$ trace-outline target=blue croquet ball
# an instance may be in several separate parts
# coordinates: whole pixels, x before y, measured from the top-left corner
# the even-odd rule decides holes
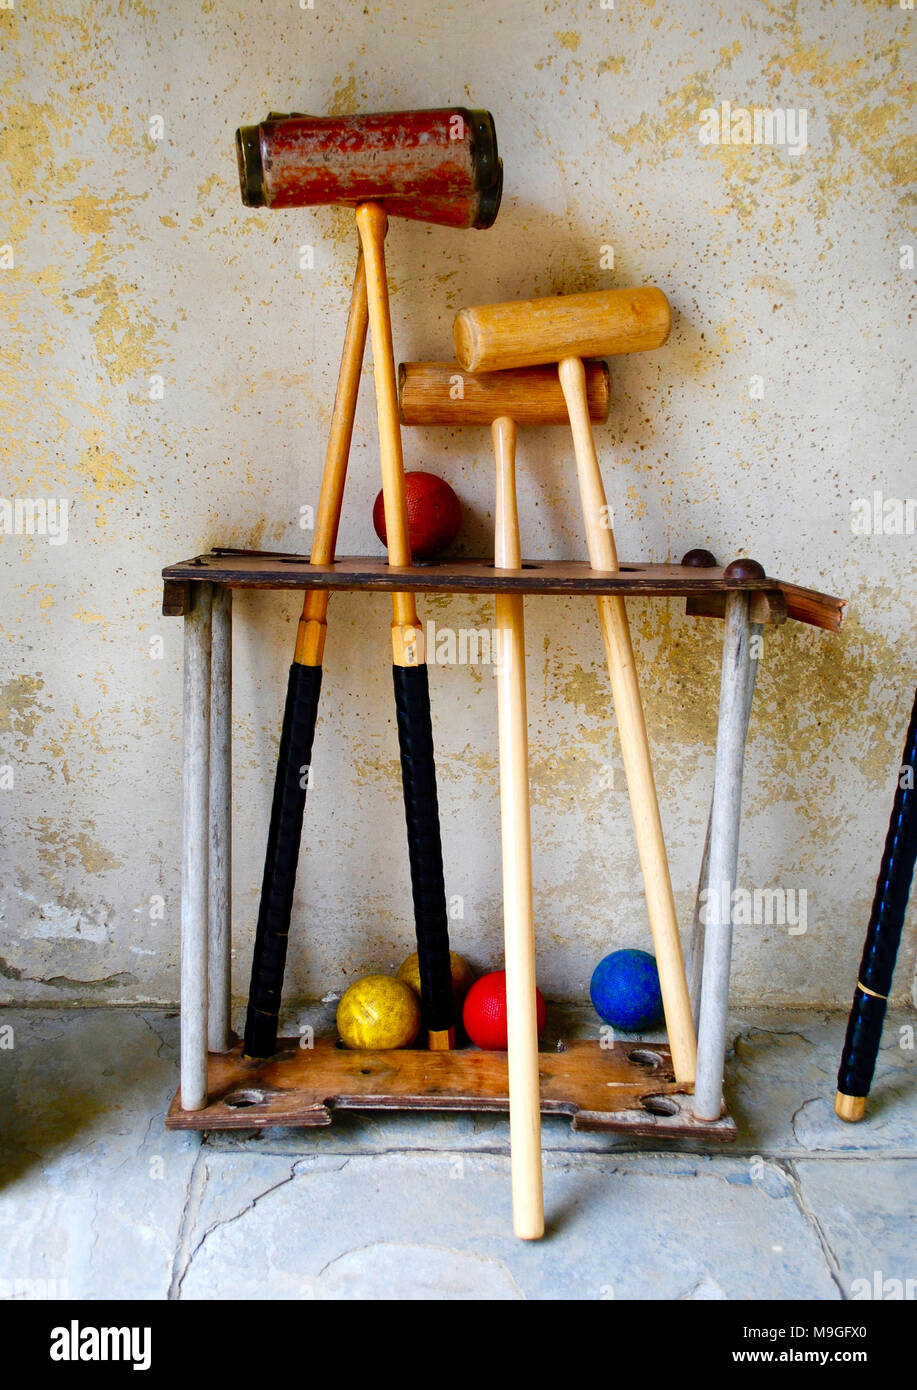
[[[656,961],[654,957],[645,951],[634,949],[623,949],[612,953],[601,960],[593,973],[590,985],[590,993],[593,1006],[603,1021],[625,1032],[638,1032],[655,1027],[663,1021],[663,1006]]]

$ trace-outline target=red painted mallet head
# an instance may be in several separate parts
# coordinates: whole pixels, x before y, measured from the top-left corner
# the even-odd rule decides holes
[[[455,108],[331,117],[272,113],[258,126],[240,128],[235,134],[243,202],[248,206],[276,208],[335,204],[349,206],[370,201],[380,203],[390,215],[442,225],[483,229],[494,224],[502,193],[502,170],[493,118],[488,111]]]

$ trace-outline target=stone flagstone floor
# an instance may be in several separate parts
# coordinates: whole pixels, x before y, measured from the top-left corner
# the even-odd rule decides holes
[[[841,1299],[894,1294],[917,1297],[917,1082],[913,1012],[890,1015],[866,1122],[846,1127],[832,1113],[835,1079],[846,1018],[837,1014],[744,1011],[733,1017],[726,1093],[740,1133],[733,1146],[673,1148],[618,1136],[575,1134],[559,1117],[544,1124],[547,1237],[527,1245],[511,1235],[507,1120],[500,1116],[345,1115],[322,1131],[248,1131],[206,1137],[165,1131],[162,1117],[177,1084],[178,1021],[174,1013],[120,1008],[72,1011],[2,1009],[0,1025],[12,1025],[14,1046],[0,1051],[0,1298],[27,1297],[45,1291],[80,1299],[344,1298],[541,1299]],[[586,1018],[568,1011],[550,1022],[567,1033],[589,1031]],[[328,1025],[321,1012],[296,1019]]]

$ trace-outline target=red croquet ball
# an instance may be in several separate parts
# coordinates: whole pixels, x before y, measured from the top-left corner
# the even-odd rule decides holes
[[[405,474],[405,483],[410,543],[413,558],[417,560],[430,559],[445,550],[455,538],[461,526],[461,505],[455,492],[443,479],[425,471],[410,471]],[[385,522],[383,494],[380,490],[373,507],[373,524],[377,535],[384,545],[387,539]]]
[[[463,1024],[470,1040],[478,1047],[485,1050],[507,1050],[507,1008],[505,971],[497,971],[481,976],[471,987],[466,997],[463,1012]],[[542,1033],[546,1020],[546,1004],[540,990],[536,990],[536,1012],[538,1032]]]

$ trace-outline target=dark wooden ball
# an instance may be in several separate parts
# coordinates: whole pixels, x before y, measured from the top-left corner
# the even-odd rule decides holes
[[[752,558],[738,558],[729,564],[724,571],[724,579],[731,580],[762,579],[766,577],[766,572],[763,566]]]
[[[695,548],[688,551],[681,560],[681,566],[704,568],[716,567],[718,562],[710,551],[702,548]]]

